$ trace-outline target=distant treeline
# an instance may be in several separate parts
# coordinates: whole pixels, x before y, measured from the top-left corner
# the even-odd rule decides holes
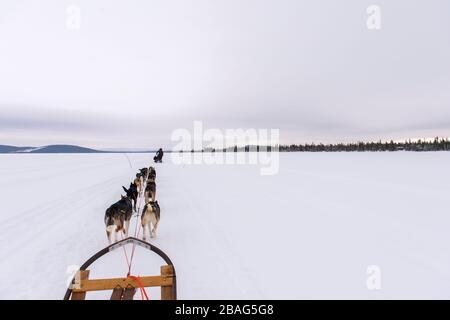
[[[228,152],[271,151],[272,149],[276,150],[277,147],[280,152],[362,152],[403,151],[414,151],[418,152],[425,151],[450,151],[450,140],[437,137],[433,140],[421,140],[413,141],[409,140],[404,142],[395,142],[392,140],[388,142],[381,142],[383,141],[373,142],[341,143],[335,144],[323,144],[321,143],[282,145],[276,147],[249,146],[241,147],[236,146],[223,149],[208,148],[200,152]],[[191,152],[195,152],[193,149]]]
[[[431,141],[421,140],[413,141],[409,140],[404,142],[395,142],[391,140],[390,142],[367,142],[349,143],[327,144],[311,144],[297,145],[295,144],[287,146],[283,145],[279,147],[279,151],[316,152],[361,152],[368,151],[372,152],[383,151],[418,151],[416,152],[425,151],[450,151],[450,140],[437,137]]]

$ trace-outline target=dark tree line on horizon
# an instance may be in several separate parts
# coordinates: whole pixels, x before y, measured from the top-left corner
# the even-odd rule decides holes
[[[424,140],[420,139],[416,141],[409,140],[402,142],[394,142],[393,140],[384,142],[381,141],[375,142],[339,143],[335,144],[326,144],[320,143],[282,145],[278,146],[280,152],[376,152],[411,151],[421,152],[426,151],[450,151],[450,140],[447,138],[441,138],[437,137],[433,140]],[[203,152],[214,152],[218,151],[223,152],[228,152],[271,151],[273,147],[251,146],[240,147],[235,146],[222,149],[208,148],[200,151]],[[195,152],[193,149],[191,152]]]
[[[305,144],[301,145],[293,144],[288,146],[283,144],[279,148],[280,151],[291,152],[361,152],[404,151],[414,151],[418,152],[423,151],[450,151],[450,140],[437,137],[431,141],[421,140],[413,141],[409,140],[404,142],[395,142],[392,140],[388,142],[384,142],[380,141],[376,142],[339,143],[337,144]]]

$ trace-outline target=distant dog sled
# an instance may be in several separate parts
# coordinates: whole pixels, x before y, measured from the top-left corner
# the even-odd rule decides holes
[[[154,158],[153,159],[155,163],[161,163],[162,161],[163,155],[163,151],[161,147],[157,152]]]

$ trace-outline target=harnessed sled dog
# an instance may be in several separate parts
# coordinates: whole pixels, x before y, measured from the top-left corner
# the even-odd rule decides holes
[[[139,194],[142,192],[142,189],[144,181],[143,181],[144,179],[141,173],[137,173],[135,178],[134,183],[137,187]]]
[[[115,240],[117,243],[117,234],[122,230],[126,238],[128,235],[129,225],[132,214],[132,204],[131,199],[127,196],[121,196],[121,200],[118,201],[112,205],[106,210],[105,215],[104,222],[105,220],[106,231],[109,243],[111,243],[111,233],[115,230]]]
[[[155,179],[156,177],[156,171],[154,167],[150,166],[148,169],[148,175],[150,176],[154,176]]]
[[[139,169],[140,173],[140,174],[143,178],[144,180],[147,179],[148,173],[148,168],[141,168],[143,169]]]
[[[148,226],[150,237],[153,238],[156,236],[156,232],[157,228],[160,218],[160,209],[159,205],[157,201],[151,201],[145,205],[141,216],[141,223],[143,230],[143,239],[145,242],[146,238],[146,227]]]
[[[138,194],[138,190],[137,185],[133,182],[134,183],[130,183],[130,185],[128,189],[127,189],[123,186],[122,185],[123,190],[126,192],[127,197],[133,200],[133,208],[136,213],[136,209]]]
[[[156,184],[154,180],[149,177],[144,193],[145,203],[149,203],[150,201],[150,197],[152,202],[155,202],[156,198]]]

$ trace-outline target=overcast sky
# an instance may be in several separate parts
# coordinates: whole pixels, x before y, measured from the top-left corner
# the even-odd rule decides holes
[[[192,128],[194,119],[203,121],[206,128],[280,128],[281,143],[326,142],[450,136],[450,1],[446,0],[207,0],[40,0],[0,0],[0,143],[27,146],[67,143],[99,148],[151,148],[170,145],[170,133],[177,128]],[[368,5],[377,4],[381,9],[381,30],[369,30],[366,25]],[[67,6],[78,5],[81,11],[80,29],[67,28]]]

